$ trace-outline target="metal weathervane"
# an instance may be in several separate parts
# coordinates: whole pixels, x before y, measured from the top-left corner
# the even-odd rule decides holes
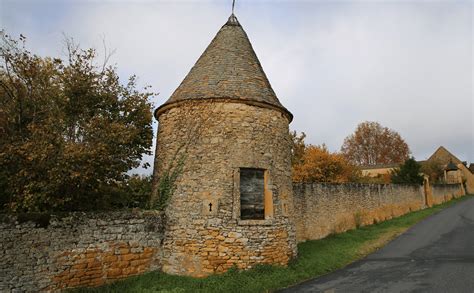
[[[232,14],[234,14],[235,0],[233,0],[232,5]]]

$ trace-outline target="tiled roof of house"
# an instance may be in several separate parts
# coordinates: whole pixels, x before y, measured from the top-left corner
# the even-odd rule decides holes
[[[462,163],[459,159],[450,152],[445,148],[445,147],[441,146],[429,157],[428,161],[438,161],[442,163],[446,164],[450,161],[451,161],[456,164],[458,164]]]

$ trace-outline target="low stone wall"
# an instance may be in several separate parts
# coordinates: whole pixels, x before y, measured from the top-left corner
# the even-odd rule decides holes
[[[408,212],[425,208],[425,198],[422,185],[381,184],[357,184],[353,183],[337,184],[311,183],[295,183],[293,187],[294,193],[295,219],[297,234],[297,238],[299,242],[311,239],[319,239],[333,233],[338,233],[364,225],[368,225],[402,215]]]
[[[435,204],[439,204],[461,196],[465,194],[462,188],[461,184],[433,184],[435,185],[431,185],[431,189],[432,203]]]
[[[0,292],[23,292],[56,291],[67,288],[97,286],[122,278],[168,267],[167,271],[178,273],[183,268],[166,260],[164,246],[174,245],[183,252],[199,250],[209,258],[208,264],[223,267],[216,272],[223,272],[228,267],[235,265],[240,268],[249,268],[252,263],[286,263],[286,239],[294,237],[294,229],[288,230],[288,225],[280,225],[269,220],[268,226],[249,227],[240,225],[223,229],[217,222],[214,227],[211,221],[196,221],[194,228],[185,230],[183,239],[179,241],[165,239],[165,223],[163,214],[150,211],[122,211],[105,213],[71,213],[60,216],[44,216],[0,215]],[[314,184],[293,184],[294,206],[293,220],[296,226],[296,237],[298,241],[322,238],[332,233],[339,233],[359,226],[368,225],[426,207],[426,202],[438,204],[464,194],[460,184],[439,184],[431,186],[426,197],[423,186],[416,185],[344,184]],[[205,234],[206,242],[196,243],[193,235]],[[261,239],[261,246],[247,244],[253,239]],[[264,246],[266,240],[273,241],[271,246]],[[193,260],[189,257],[187,266],[193,266]]]
[[[109,281],[134,275],[160,268],[160,244],[163,237],[162,227],[163,223],[161,214],[149,212],[114,212],[112,213],[73,213],[62,216],[27,216],[1,216],[0,223],[0,292],[24,292],[55,291],[65,288],[102,285]]]

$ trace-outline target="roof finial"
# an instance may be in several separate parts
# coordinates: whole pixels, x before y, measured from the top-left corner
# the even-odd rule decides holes
[[[240,25],[238,21],[234,14],[235,2],[235,0],[233,0],[232,3],[232,13],[229,18],[226,24],[225,25],[237,26],[241,26]]]

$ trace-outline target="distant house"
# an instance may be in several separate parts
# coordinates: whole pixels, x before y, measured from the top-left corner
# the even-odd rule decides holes
[[[464,182],[467,193],[474,194],[474,163],[471,163],[468,169],[466,162],[463,162],[445,148],[445,147],[441,146],[425,161],[417,161],[422,165],[432,162],[436,162],[440,164],[444,171],[444,181],[447,183],[457,183]],[[361,169],[362,176],[372,177],[374,178],[378,177],[389,176],[394,170],[400,166],[400,164],[386,164],[384,165],[362,166]]]
[[[440,146],[430,157],[427,161],[433,161],[438,162],[444,166],[445,174],[445,180],[447,183],[464,182],[466,189],[467,193],[474,194],[474,175],[470,169],[466,166],[467,164],[459,159],[444,147]],[[473,164],[469,165],[472,166]],[[457,170],[454,169],[457,168]]]
[[[456,163],[455,165],[451,159],[444,169],[444,181],[447,183],[457,183],[462,182],[462,178],[460,170],[457,166]]]

